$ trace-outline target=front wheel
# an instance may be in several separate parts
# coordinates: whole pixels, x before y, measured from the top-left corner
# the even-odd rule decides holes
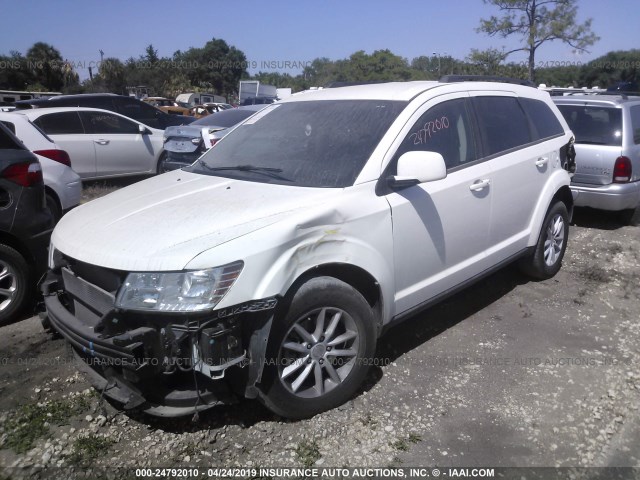
[[[166,167],[166,163],[168,156],[167,151],[163,152],[159,158],[157,166],[157,174],[160,174],[168,172],[170,170]]]
[[[566,248],[568,239],[569,217],[565,204],[561,202],[556,202],[548,211],[542,226],[538,241],[532,254],[521,260],[520,265],[521,270],[526,274],[534,278],[541,280],[551,278],[559,271]]]
[[[309,417],[340,405],[349,399],[363,382],[375,350],[376,337],[372,309],[362,295],[350,285],[331,277],[317,277],[303,284],[293,297],[288,311],[272,329],[270,353],[265,370],[267,387],[262,399],[269,409],[284,417],[296,419]]]

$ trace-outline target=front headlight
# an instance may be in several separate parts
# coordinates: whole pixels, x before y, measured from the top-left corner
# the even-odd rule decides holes
[[[244,265],[241,260],[227,265],[204,270],[166,273],[160,272],[141,272],[128,274],[125,282],[119,290],[116,300],[116,308],[145,311],[195,312],[213,309],[217,305],[234,283],[240,274]]]

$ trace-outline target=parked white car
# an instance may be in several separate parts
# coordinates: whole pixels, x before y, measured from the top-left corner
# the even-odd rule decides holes
[[[156,173],[165,153],[163,149],[163,130],[154,129],[132,119],[111,111],[79,107],[59,107],[55,108],[41,108],[29,110],[20,110],[18,113],[25,116],[65,150],[69,153],[73,169],[85,180]]]
[[[36,154],[42,167],[47,204],[55,220],[59,220],[64,213],[80,203],[82,189],[82,185],[79,175],[72,170],[68,153],[62,149],[37,127],[31,123],[27,117],[17,112],[10,113],[0,113],[0,121],[22,141],[26,148]]]
[[[301,93],[265,108],[234,129],[192,165],[139,183],[83,205],[63,218],[52,235],[49,275],[42,288],[52,326],[69,340],[94,385],[106,396],[124,406],[163,416],[190,414],[228,400],[231,390],[260,401],[282,416],[300,419],[339,405],[355,394],[375,358],[376,341],[384,328],[411,315],[514,260],[533,278],[547,279],[559,271],[566,246],[573,201],[565,166],[573,135],[547,93],[523,85],[481,82],[408,82],[346,87]]]

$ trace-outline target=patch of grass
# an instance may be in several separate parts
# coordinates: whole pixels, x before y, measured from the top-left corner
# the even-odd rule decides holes
[[[595,283],[607,283],[610,279],[610,274],[603,268],[598,265],[588,265],[583,268],[579,273],[580,277],[588,281]]]
[[[70,400],[56,400],[43,404],[30,404],[22,406],[10,417],[4,427],[7,436],[5,444],[17,453],[24,453],[31,449],[36,440],[48,434],[48,424],[61,425],[65,424],[73,415],[81,413],[87,410],[89,406],[88,400],[81,395]]]
[[[114,191],[114,187],[104,182],[99,183],[92,183],[84,187],[82,191],[81,199],[81,203],[86,203],[94,199],[98,198]]]
[[[70,463],[78,465],[88,463],[97,458],[103,456],[114,443],[114,440],[93,434],[89,434],[88,436],[77,438],[74,443],[72,452],[68,459]]]
[[[401,451],[408,451],[409,447],[407,441],[403,439],[399,439],[397,440],[389,443],[390,446],[396,450]]]
[[[419,435],[414,433],[410,433],[408,439],[409,442],[414,443],[414,444],[419,442],[422,441],[422,437]]]
[[[360,420],[363,425],[363,426],[367,426],[373,430],[375,430],[378,424],[378,421],[374,419],[370,412],[367,412]]]
[[[305,468],[309,468],[313,466],[317,460],[321,459],[321,456],[318,443],[314,440],[310,441],[305,440],[300,443],[296,449],[295,453],[298,459],[302,464]]]

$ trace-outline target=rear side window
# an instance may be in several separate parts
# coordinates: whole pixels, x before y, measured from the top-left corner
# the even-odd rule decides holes
[[[630,107],[631,121],[632,129],[634,144],[640,144],[640,105]]]
[[[48,135],[63,134],[81,134],[85,133],[81,122],[77,112],[62,112],[58,113],[46,114],[37,118],[32,122]]]
[[[16,142],[10,135],[6,130],[0,127],[0,149],[20,149],[23,147]]]
[[[85,111],[80,113],[87,133],[96,134],[139,134],[138,124],[137,124],[114,114],[103,112],[87,112]]]
[[[520,98],[521,105],[531,121],[533,129],[534,141],[548,138],[564,134],[564,129],[554,113],[545,102],[538,100],[527,98]]]
[[[604,106],[564,105],[557,105],[563,115],[576,138],[576,143],[599,145],[618,146],[622,146],[622,109]]]
[[[1,121],[0,123],[1,123],[6,127],[15,135],[16,131],[15,129],[15,125],[11,122],[5,121]]]
[[[444,158],[447,169],[455,168],[477,159],[475,146],[470,119],[467,111],[465,99],[456,99],[443,102],[431,108],[421,116],[401,145],[396,155],[397,158],[408,151],[428,151],[440,153]]]
[[[518,101],[515,97],[487,96],[471,98],[478,118],[478,123],[482,136],[485,156],[490,156],[530,143],[532,139],[528,120]]]

